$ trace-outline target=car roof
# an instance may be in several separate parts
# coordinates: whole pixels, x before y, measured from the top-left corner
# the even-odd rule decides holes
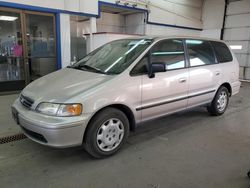
[[[153,40],[158,41],[166,39],[189,39],[204,40],[219,42],[223,42],[224,44],[224,41],[217,39],[204,37],[192,36],[186,36],[182,35],[184,36],[176,35],[160,36],[149,36],[145,35],[147,36],[143,36],[129,37],[130,38],[145,39],[155,39]]]
[[[156,40],[171,39],[175,38],[176,39],[192,39],[203,40],[214,41],[219,42],[223,42],[222,40],[211,38],[206,37],[192,36],[186,36],[174,35],[171,35],[167,36],[154,36],[153,38]]]

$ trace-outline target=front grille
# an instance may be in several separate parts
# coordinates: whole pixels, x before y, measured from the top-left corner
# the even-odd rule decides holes
[[[30,109],[34,102],[34,100],[33,100],[28,97],[24,96],[21,94],[20,97],[20,101],[22,104],[24,106],[29,109]]]
[[[40,134],[25,128],[21,126],[22,130],[28,135],[32,138],[41,142],[46,143],[47,143],[47,141],[44,137],[44,136]]]

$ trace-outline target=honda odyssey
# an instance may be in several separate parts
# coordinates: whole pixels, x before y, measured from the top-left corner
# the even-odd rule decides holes
[[[97,158],[110,156],[119,150],[132,130],[141,122],[198,106],[206,106],[209,113],[215,116],[221,115],[226,111],[230,97],[238,93],[240,88],[239,75],[239,66],[235,57],[226,44],[222,41],[202,38],[180,37],[141,37],[117,40],[106,44],[95,50],[76,63],[32,82],[24,89],[12,106],[13,117],[26,136],[32,140],[44,145],[55,147],[68,147],[84,145],[88,153]]]

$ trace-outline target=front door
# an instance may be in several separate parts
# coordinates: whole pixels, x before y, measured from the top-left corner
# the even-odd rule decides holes
[[[7,8],[0,8],[0,92],[4,92],[15,91],[23,89],[28,83],[57,69],[56,58],[56,48],[55,25],[55,18],[54,14],[41,13]]]
[[[166,66],[167,71],[162,73],[155,73],[155,78],[150,78],[146,75],[142,75],[142,103],[139,109],[142,113],[142,120],[145,120],[170,113],[187,108],[187,100],[188,84],[189,80],[188,75],[188,70],[186,67],[185,57],[183,45],[183,41],[179,39],[169,39],[157,43],[151,50],[151,62],[164,62]]]

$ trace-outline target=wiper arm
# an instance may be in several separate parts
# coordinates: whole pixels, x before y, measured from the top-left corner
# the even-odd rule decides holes
[[[95,67],[94,67],[84,64],[85,65],[80,65],[76,68],[82,69],[83,68],[84,69],[93,70],[93,71],[98,73],[107,74],[107,73]]]
[[[81,70],[86,70],[84,71],[89,70],[91,70],[91,72],[95,72],[103,74],[110,75],[117,74],[115,73],[111,73],[105,72],[97,68],[87,65],[79,65],[77,66],[67,66],[67,68],[69,68]]]

